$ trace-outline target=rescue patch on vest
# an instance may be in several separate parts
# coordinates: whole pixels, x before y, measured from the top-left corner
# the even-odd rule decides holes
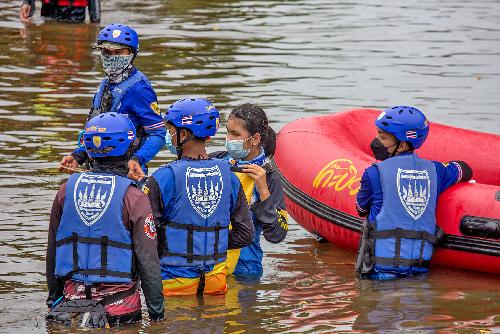
[[[408,214],[415,220],[420,218],[426,210],[430,196],[430,178],[427,170],[406,170],[398,168],[397,177],[397,182],[398,194],[401,202]]]
[[[222,196],[223,185],[221,172],[218,166],[213,167],[199,168],[188,167],[186,171],[186,189],[189,200],[192,206],[199,215],[206,219],[208,217],[216,210]]]
[[[83,173],[79,177],[75,184],[74,191],[74,202],[77,213],[83,222],[88,226],[92,225],[101,218],[109,206],[115,189],[115,176],[97,175],[91,175]]]
[[[154,221],[153,215],[151,214],[150,214],[146,217],[144,225],[144,231],[147,237],[151,239],[155,239],[157,235],[157,232],[156,227]]]

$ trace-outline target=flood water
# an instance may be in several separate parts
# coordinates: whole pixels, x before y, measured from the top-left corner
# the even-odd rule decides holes
[[[491,133],[500,134],[500,1],[374,0],[369,1],[297,0],[293,1],[103,0],[102,26],[115,21],[129,24],[138,30],[141,40],[141,51],[136,63],[154,84],[163,111],[177,98],[194,95],[209,97],[224,114],[242,102],[258,102],[268,113],[276,130],[299,117],[329,113],[357,107],[383,108],[390,105],[409,104],[418,106],[434,121]],[[58,186],[67,177],[56,172],[57,161],[75,147],[77,134],[85,121],[93,93],[102,77],[99,59],[89,51],[99,29],[97,25],[88,24],[74,25],[44,22],[38,16],[30,29],[23,29],[17,18],[20,0],[0,2],[0,190],[0,333],[57,333],[65,331],[45,325],[45,245],[50,208]],[[265,273],[259,281],[237,281],[231,278],[228,295],[199,300],[195,298],[171,298],[166,301],[166,322],[152,325],[146,321],[131,327],[112,330],[117,333],[229,333],[298,332],[321,333],[337,332],[478,333],[500,333],[500,277],[440,267],[434,268],[429,276],[391,282],[374,282],[357,279],[353,269],[355,254],[321,243],[291,221],[289,235],[284,243],[275,246],[263,241],[265,253]],[[162,151],[151,165],[154,169],[173,157]],[[225,138],[221,129],[210,150],[220,149]]]

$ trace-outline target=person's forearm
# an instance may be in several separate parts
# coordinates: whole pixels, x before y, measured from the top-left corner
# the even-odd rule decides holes
[[[245,195],[240,185],[240,188],[236,205],[231,216],[231,220],[232,228],[229,233],[229,249],[241,248],[247,246],[252,242],[255,232],[253,222],[252,222],[248,206]]]
[[[459,171],[459,175],[457,181],[457,183],[462,182],[466,182],[472,179],[473,173],[472,169],[471,168],[468,164],[463,161],[451,161],[451,163],[454,163],[457,167]]]
[[[263,230],[263,234],[266,240],[272,243],[278,243],[282,241],[286,236],[287,232],[287,228],[286,217],[284,217],[278,212],[277,207],[272,201],[272,198],[268,198],[267,200],[252,205],[251,210],[255,219],[262,225]]]
[[[79,165],[82,165],[88,161],[88,155],[85,149],[86,148],[81,148],[79,147],[72,152],[71,155],[76,160]]]
[[[147,137],[145,142],[140,149],[136,151],[133,155],[139,158],[140,164],[144,164],[148,162],[155,157],[158,152],[162,149],[165,144],[165,138],[159,135],[155,134]]]

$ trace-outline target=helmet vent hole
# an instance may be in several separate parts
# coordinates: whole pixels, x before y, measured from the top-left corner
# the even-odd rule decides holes
[[[106,31],[111,31],[111,29],[109,28],[107,28]]]
[[[199,125],[204,123],[202,122],[204,121],[201,120],[194,122]]]
[[[213,125],[210,125],[205,128],[208,130],[209,130],[213,128]]]
[[[111,140],[111,137],[107,136],[106,137],[102,137],[103,140]]]
[[[387,119],[392,119],[392,116],[386,116]]]
[[[210,115],[209,120],[214,120],[215,118],[215,116],[211,116]]]
[[[399,114],[402,114],[403,113],[403,109],[400,109],[399,112]]]
[[[413,110],[409,109],[409,111],[408,109],[409,113],[413,115]]]
[[[190,100],[194,102],[196,100],[194,98],[190,98],[192,99]]]
[[[126,140],[122,138],[121,137],[118,141],[122,143]]]
[[[107,33],[103,33],[104,36],[107,37],[109,36]]]
[[[390,124],[387,122],[382,122],[381,121],[382,125],[387,126]]]
[[[125,32],[125,35],[130,35],[130,33],[129,32]]]
[[[117,116],[114,114],[110,114],[110,116],[115,117]]]
[[[130,41],[132,40],[128,37],[124,38],[126,41]]]
[[[99,117],[100,118],[104,117],[104,114],[100,114]]]

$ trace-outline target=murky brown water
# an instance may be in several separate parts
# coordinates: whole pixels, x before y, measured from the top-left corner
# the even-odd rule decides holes
[[[103,3],[103,25],[118,20],[136,27],[141,37],[141,52],[137,63],[153,82],[163,110],[175,99],[188,95],[207,96],[226,113],[235,105],[247,101],[260,103],[269,113],[276,129],[299,117],[357,107],[382,107],[402,103],[418,105],[435,121],[500,134],[500,1],[350,1],[305,0],[289,1],[110,0]],[[88,51],[99,29],[93,25],[73,25],[37,22],[30,29],[20,32],[21,25],[17,21],[18,0],[0,2],[0,286],[0,333],[60,332],[45,325],[45,246],[49,210],[58,185],[65,178],[54,170],[60,157],[71,150],[86,116],[92,96],[102,75],[98,59]],[[237,282],[231,279],[228,296],[220,297],[168,299],[165,323],[151,325],[146,323],[112,332],[131,333],[197,332],[204,333],[321,332],[500,333],[500,287],[498,277],[436,267],[428,277],[383,283],[357,280],[353,271],[354,254],[324,244],[320,245],[297,225],[292,224],[286,243],[272,246],[266,243],[265,273],[260,281]],[[158,166],[170,157],[163,151],[152,166]],[[224,136],[222,132],[213,143],[220,149]]]

